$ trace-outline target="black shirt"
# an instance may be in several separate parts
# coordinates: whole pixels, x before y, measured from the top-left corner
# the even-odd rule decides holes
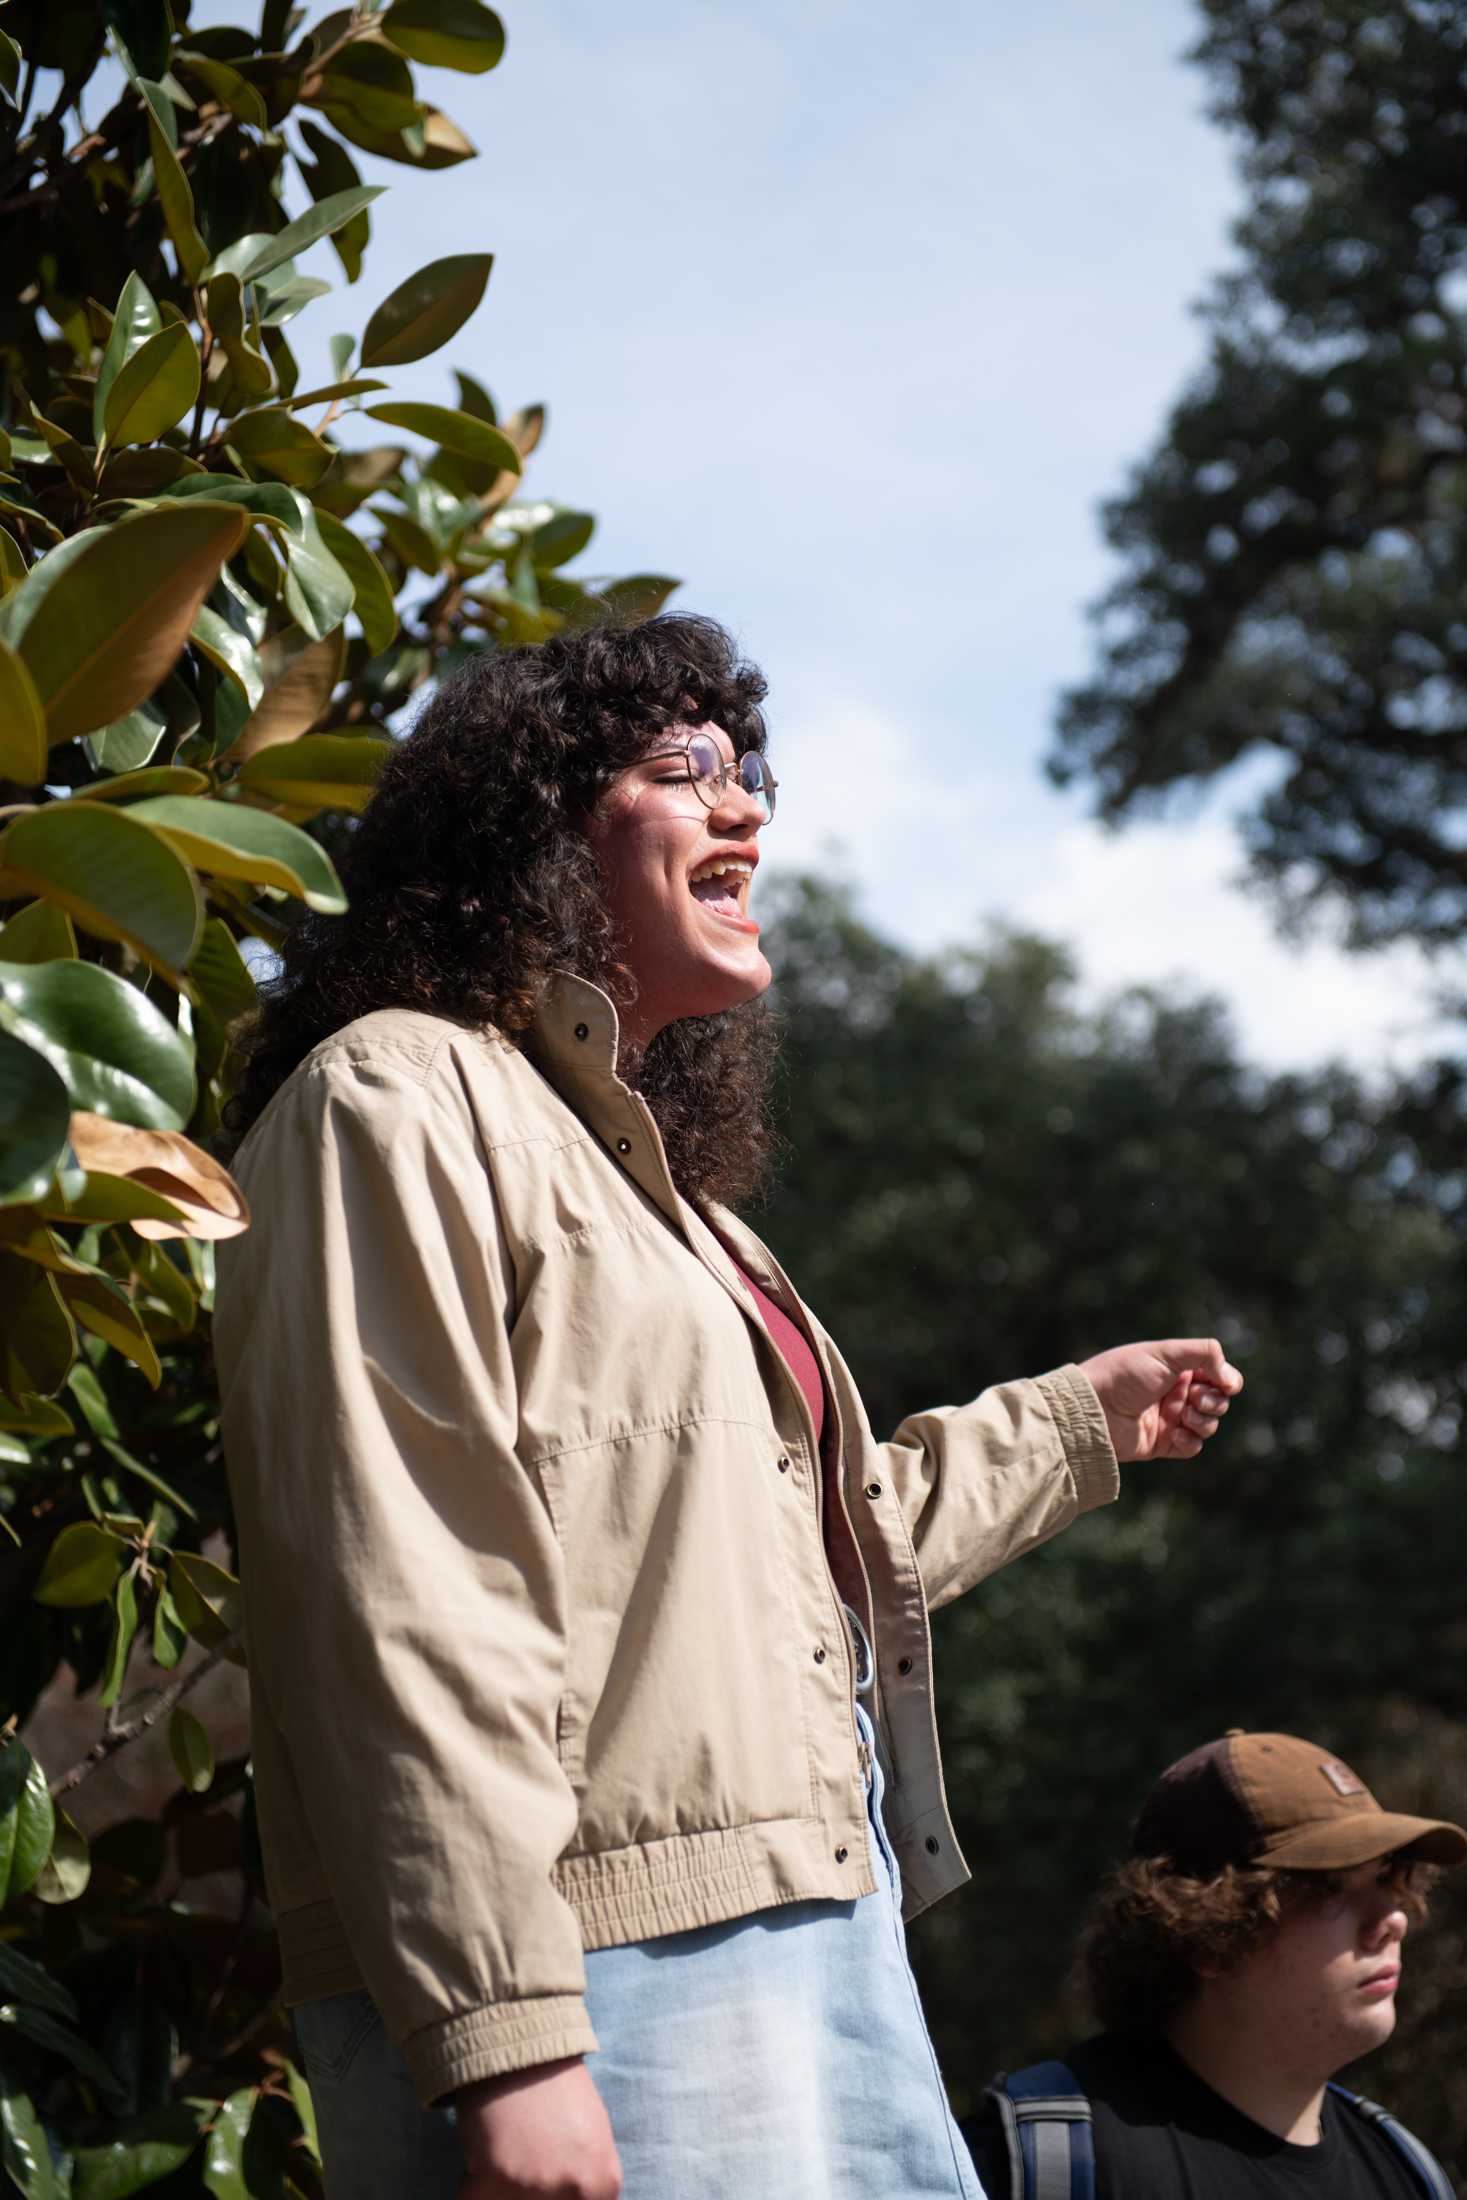
[[[1394,2145],[1333,2094],[1324,2098],[1321,2141],[1312,2146],[1289,2143],[1255,2123],[1202,2082],[1166,2044],[1101,2035],[1064,2058],[1093,2105],[1098,2200],[1423,2200],[1423,2188]],[[996,2113],[989,2108],[966,2127],[987,2200],[1024,2200],[1011,2189],[1007,2149]]]

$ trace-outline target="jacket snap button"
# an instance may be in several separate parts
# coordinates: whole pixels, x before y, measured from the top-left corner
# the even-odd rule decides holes
[[[839,1863],[844,1863],[848,1857],[848,1848],[844,1845],[839,1845],[834,1852],[835,1860]]]
[[[589,1038],[589,1026],[583,1022],[576,1025],[574,1033],[577,1040],[584,1042]]]
[[[775,1461],[779,1472],[786,1473],[789,1471],[790,1461],[787,1455],[782,1455]]]
[[[814,1663],[821,1664],[826,1660],[826,1649],[822,1646],[817,1646],[813,1652]]]
[[[913,1665],[913,1660],[909,1657],[904,1657],[899,1660],[897,1670],[903,1677],[911,1672]]]
[[[936,1837],[928,1836],[925,1841],[924,1846],[929,1854],[936,1855],[939,1850],[939,1843]]]
[[[882,1493],[882,1487],[879,1482],[872,1481],[865,1486],[864,1494],[870,1499],[878,1499]]]
[[[626,1155],[631,1151],[631,1142],[624,1137],[617,1140],[617,1150],[619,1154]]]

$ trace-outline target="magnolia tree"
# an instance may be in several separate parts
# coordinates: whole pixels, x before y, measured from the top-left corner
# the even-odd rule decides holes
[[[278,941],[293,901],[329,913],[345,904],[328,848],[368,798],[395,716],[416,690],[468,652],[541,640],[569,622],[653,611],[672,585],[649,576],[597,586],[566,571],[593,534],[588,514],[525,499],[521,475],[544,427],[538,406],[501,416],[481,381],[459,371],[454,405],[394,397],[390,374],[449,343],[484,296],[489,253],[440,258],[397,287],[355,337],[331,338],[329,379],[303,389],[288,329],[330,287],[321,263],[357,280],[380,187],[362,181],[352,148],[416,170],[453,167],[474,148],[418,87],[414,63],[477,74],[500,62],[504,31],[482,0],[409,0],[336,12],[308,28],[282,0],[266,0],[258,27],[190,27],[186,0],[11,0],[0,6],[0,1358],[0,1589],[0,2136],[9,2184],[35,2199],[111,2200],[156,2184],[170,2194],[271,2195],[319,2190],[308,2093],[287,2055],[259,1883],[246,1760],[219,1762],[187,1693],[217,1660],[242,1658],[208,1343],[212,1242],[249,1224],[238,1189],[205,1148],[227,1096],[227,1031],[255,997],[248,947]],[[68,1811],[92,1768],[160,1726],[170,1740],[177,1792],[88,1845]],[[63,1667],[96,1712],[91,1744],[76,1764],[41,1763],[19,1731]],[[233,1875],[233,1921],[188,1899],[198,1872]]]

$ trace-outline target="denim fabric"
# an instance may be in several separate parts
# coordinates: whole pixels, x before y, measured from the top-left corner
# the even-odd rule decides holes
[[[589,1953],[586,1959],[588,2005],[602,2048],[589,2065],[609,2112],[625,2172],[625,2200],[982,2200],[981,2188],[951,2116],[907,1959],[897,1868],[879,1816],[883,1777],[865,1704],[857,1701],[857,1722],[871,1756],[869,1822],[877,1892],[846,1904],[821,1899],[763,1911],[726,1924]],[[462,2165],[451,2109],[420,2109],[400,2058],[365,1992],[307,2002],[293,2013],[319,2122],[329,2200],[452,2200]]]

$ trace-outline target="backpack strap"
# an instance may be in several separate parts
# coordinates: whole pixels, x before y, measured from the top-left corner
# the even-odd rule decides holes
[[[1440,2165],[1428,2149],[1409,2131],[1378,2104],[1331,2081],[1328,2089],[1366,2122],[1376,2128],[1397,2153],[1404,2158],[1430,2200],[1455,2200],[1453,2189]]]
[[[1035,2064],[1013,2074],[998,2074],[984,2092],[995,2103],[1007,2144],[1010,2169],[1010,2200],[1095,2200],[1095,2169],[1091,2105],[1071,2070],[1059,2060]]]

